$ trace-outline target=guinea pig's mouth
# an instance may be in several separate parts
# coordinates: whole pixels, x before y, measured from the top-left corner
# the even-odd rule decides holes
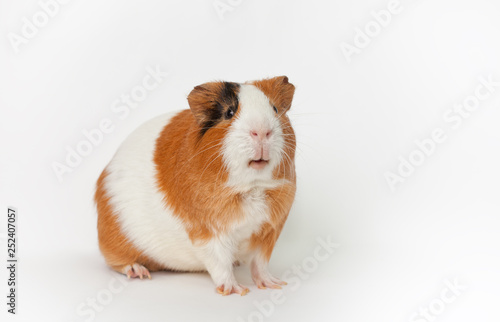
[[[269,160],[260,159],[258,160],[251,160],[249,163],[249,167],[259,170],[264,168],[269,162]]]

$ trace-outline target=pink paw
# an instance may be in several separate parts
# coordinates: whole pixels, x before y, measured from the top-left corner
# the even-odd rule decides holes
[[[148,269],[141,265],[136,263],[133,263],[135,264],[125,266],[122,273],[126,274],[127,278],[133,278],[138,277],[142,280],[145,276],[151,279],[150,271],[149,273]]]

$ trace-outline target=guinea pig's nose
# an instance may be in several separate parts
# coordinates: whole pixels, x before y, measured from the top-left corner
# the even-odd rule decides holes
[[[260,130],[251,130],[250,132],[251,136],[255,139],[263,140],[270,137],[272,131],[267,129],[262,129]]]

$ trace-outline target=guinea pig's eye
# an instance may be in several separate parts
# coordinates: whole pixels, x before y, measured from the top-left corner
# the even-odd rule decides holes
[[[231,119],[234,115],[234,111],[232,109],[228,109],[225,114],[226,119]]]
[[[276,106],[273,105],[273,109],[277,115],[278,112],[278,108],[277,110]]]

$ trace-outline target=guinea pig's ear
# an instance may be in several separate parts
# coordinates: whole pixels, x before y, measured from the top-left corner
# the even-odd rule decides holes
[[[287,76],[277,76],[279,77],[270,78],[252,82],[252,84],[259,88],[279,110],[283,113],[290,109],[293,98],[295,87],[293,84],[289,83]]]
[[[229,108],[236,110],[238,103],[239,84],[235,83],[218,81],[219,82],[209,82],[195,87],[188,96],[188,102],[191,110],[200,126],[205,127],[213,126],[223,119],[225,111]]]

